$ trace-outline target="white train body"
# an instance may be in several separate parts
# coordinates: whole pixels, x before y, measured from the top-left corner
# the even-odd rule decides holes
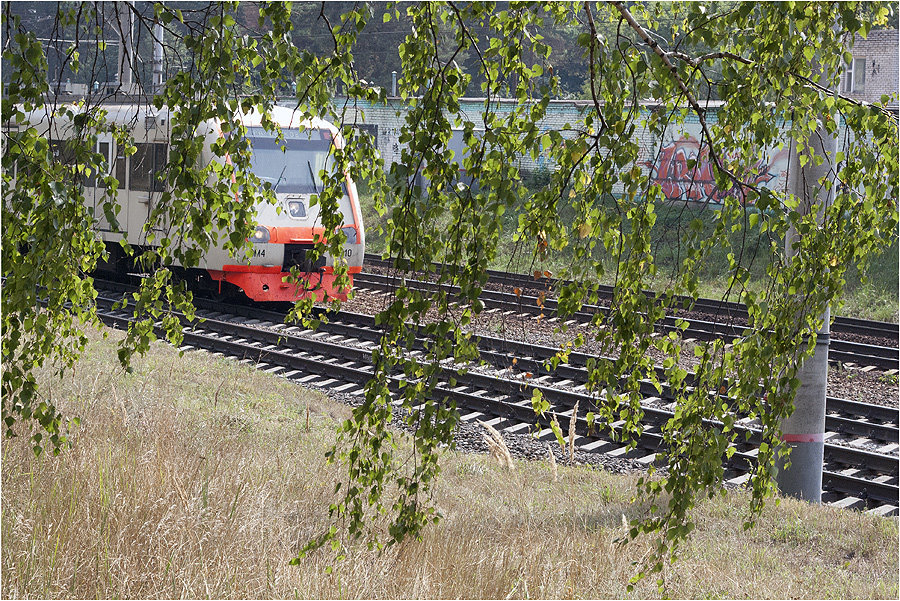
[[[258,112],[241,116],[253,149],[252,170],[257,176],[273,185],[277,204],[262,202],[256,206],[256,231],[251,239],[253,250],[249,260],[241,250],[236,257],[229,254],[221,244],[228,238],[228,232],[219,232],[219,244],[204,253],[198,266],[190,272],[214,288],[237,286],[247,297],[257,301],[292,301],[308,296],[345,299],[349,290],[335,287],[334,258],[328,255],[311,265],[305,256],[317,240],[329,235],[321,225],[319,205],[311,206],[310,198],[323,188],[318,173],[332,170],[333,148],[342,148],[343,140],[334,125],[320,119],[303,121],[293,109],[274,107],[269,116],[281,127],[284,141],[277,142],[274,134],[264,130]],[[106,157],[111,172],[119,182],[117,228],[105,217],[102,206],[105,192],[93,177],[85,186],[86,203],[93,209],[96,229],[115,259],[123,237],[134,247],[152,247],[158,240],[148,243],[144,226],[165,185],[156,175],[167,164],[171,126],[169,112],[144,106],[122,104],[105,106],[107,122],[128,127],[138,151],[128,157],[109,134],[99,135],[96,151]],[[365,245],[365,235],[357,189],[349,174],[344,174],[344,194],[339,204],[343,220],[342,229],[347,236],[343,254],[349,268],[350,277],[361,270]],[[67,139],[67,122],[60,118],[49,119],[45,110],[29,114],[29,122],[53,143]],[[208,121],[196,134],[206,138],[201,160],[204,165],[223,159],[214,155],[210,147],[222,134],[216,123]],[[292,266],[299,266],[305,286],[285,281]]]

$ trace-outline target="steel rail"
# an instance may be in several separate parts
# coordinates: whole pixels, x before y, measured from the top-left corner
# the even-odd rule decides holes
[[[561,382],[570,382],[569,386],[576,388],[586,386],[588,379],[587,360],[595,357],[580,353],[570,353],[570,364],[560,364],[548,373],[546,369],[547,362],[556,355],[556,349],[485,336],[479,336],[477,341],[481,358],[497,369],[510,369],[521,375],[529,373],[538,380],[542,377],[552,377]],[[900,416],[897,409],[828,397],[826,404],[827,414],[825,420],[826,430],[830,432],[867,438],[884,443],[899,443],[900,431],[897,426]],[[336,334],[360,338],[372,342],[380,341],[381,333],[370,316],[341,312],[321,328]],[[674,398],[670,387],[664,382],[665,372],[658,366],[655,373],[662,383],[659,391],[649,379],[642,382],[642,394],[669,400]],[[424,349],[424,343],[417,339],[415,350]],[[694,377],[690,372],[686,378],[690,382]],[[730,402],[726,396],[720,396],[723,402]],[[863,417],[874,421],[861,421],[858,417]],[[342,323],[349,320],[353,325]]]
[[[900,421],[900,411],[896,408],[828,396],[826,406],[828,412],[826,426],[836,432],[854,434],[894,443],[898,437],[897,425]],[[544,375],[546,363],[557,354],[558,349],[514,340],[479,335],[477,340],[480,354],[496,368],[515,368],[518,372]],[[320,328],[335,334],[360,338],[372,342],[378,342],[382,334],[372,316],[343,311],[336,315],[331,314]],[[556,377],[582,385],[587,381],[586,366],[589,360],[603,357],[573,351],[568,354],[568,363],[560,363],[551,373]],[[283,321],[286,313],[239,306],[232,306],[228,310],[278,323]],[[665,385],[665,370],[657,366],[656,373],[664,387],[659,395],[663,398],[671,398]],[[199,303],[197,307],[213,310],[221,307],[215,303]],[[425,346],[417,339],[416,349],[421,349]],[[687,378],[689,382],[693,380],[693,374],[689,372]],[[649,389],[645,389],[648,396],[654,393]]]

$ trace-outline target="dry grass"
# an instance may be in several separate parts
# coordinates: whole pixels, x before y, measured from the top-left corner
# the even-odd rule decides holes
[[[559,467],[559,482],[553,483],[548,462],[521,462],[512,473],[485,457],[447,454],[436,500],[446,519],[420,542],[404,543],[380,555],[356,547],[332,575],[323,573],[332,556],[320,552],[296,568],[286,565],[298,547],[323,526],[336,472],[321,455],[346,409],[317,394],[235,363],[193,353],[180,360],[170,348],[158,344],[129,377],[116,370],[113,344],[97,341],[75,375],[62,381],[43,380],[43,390],[83,421],[71,447],[61,457],[33,457],[24,438],[2,441],[2,597],[268,598],[307,597],[429,598],[626,597],[626,582],[651,541],[639,541],[623,548],[613,542],[623,533],[622,516],[635,517],[643,509],[632,501],[634,479],[580,468]],[[767,510],[760,526],[749,534],[741,532],[740,494],[706,503],[698,511],[698,528],[679,562],[665,569],[666,593],[675,597],[844,598],[898,598],[897,521],[789,502]],[[654,582],[644,582],[632,594],[636,597],[658,597]],[[307,433],[306,408],[312,413]]]
[[[515,464],[508,448],[500,432],[487,423],[480,420],[478,422],[488,433],[482,433],[483,439],[489,449],[489,455],[495,459],[500,465],[511,471],[515,471]]]

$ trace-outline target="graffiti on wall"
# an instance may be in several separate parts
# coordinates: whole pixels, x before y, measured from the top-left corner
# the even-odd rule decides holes
[[[716,185],[712,163],[709,157],[709,149],[692,136],[686,136],[673,141],[662,147],[655,161],[647,161],[641,164],[651,169],[651,181],[660,185],[663,195],[669,200],[721,203],[725,198],[738,192],[736,184],[727,189],[721,189]],[[788,152],[785,148],[743,169],[740,179],[747,185],[771,188],[781,183],[787,167]]]

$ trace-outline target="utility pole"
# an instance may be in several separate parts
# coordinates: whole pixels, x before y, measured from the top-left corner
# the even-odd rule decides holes
[[[115,25],[121,41],[119,45],[117,77],[118,91],[125,94],[134,94],[136,90],[134,71],[135,66],[134,43],[133,31],[134,27],[133,0],[128,2],[115,3],[115,11],[114,15]]]
[[[158,94],[162,92],[164,79],[163,60],[164,56],[163,51],[163,36],[164,34],[162,25],[158,19],[154,21],[153,36],[153,81],[152,94]]]
[[[795,398],[793,414],[781,422],[783,444],[791,449],[788,459],[791,468],[785,470],[786,460],[779,458],[776,481],[782,494],[821,504],[829,340],[830,336],[830,306],[825,307],[823,327],[817,333],[815,354],[804,361],[796,374],[801,383]],[[820,125],[810,138],[804,153],[809,159],[802,167],[795,140],[791,144],[791,152],[789,162],[788,191],[801,201],[797,211],[804,215],[809,214],[814,205],[818,205],[817,221],[821,225],[825,213],[833,201],[833,192],[822,184],[833,170],[836,154],[837,138]],[[796,253],[792,245],[800,239],[800,235],[792,226],[785,236],[785,252],[788,262]],[[814,158],[821,159],[821,164],[817,164]]]

